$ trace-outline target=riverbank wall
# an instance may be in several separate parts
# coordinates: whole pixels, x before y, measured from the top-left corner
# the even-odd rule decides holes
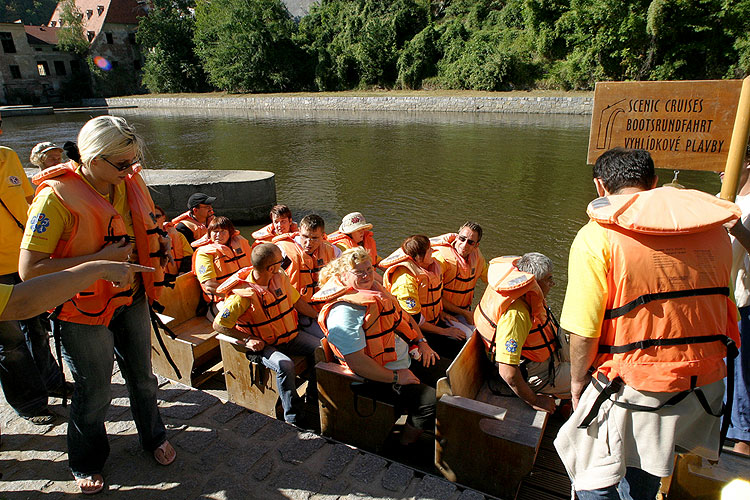
[[[593,97],[577,96],[431,96],[283,96],[276,95],[224,97],[195,95],[188,97],[119,97],[106,99],[108,106],[136,106],[140,108],[238,108],[254,110],[300,110],[357,111],[405,111],[438,112],[495,113],[517,113],[591,115],[593,107]]]

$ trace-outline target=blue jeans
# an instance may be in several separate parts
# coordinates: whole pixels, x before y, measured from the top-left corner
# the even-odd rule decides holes
[[[586,490],[576,491],[579,500],[654,500],[659,490],[661,478],[652,475],[640,469],[632,467],[627,467],[625,475],[618,485],[613,485],[607,488],[592,490]]]
[[[308,334],[300,330],[298,334],[291,342],[277,346],[266,345],[261,355],[262,364],[275,372],[277,384],[284,414],[284,420],[289,423],[296,424],[300,410],[301,402],[296,390],[294,362],[289,355],[303,355],[308,358],[309,372],[307,395],[314,396],[316,389],[314,359],[314,351],[320,344],[320,339]]]
[[[24,321],[0,321],[0,381],[7,401],[16,412],[23,416],[32,416],[47,408],[48,395],[47,390],[59,387],[63,381],[61,372],[50,350],[48,334],[38,316]],[[0,284],[15,284],[21,282],[17,274],[0,275]]]
[[[166,432],[157,407],[157,380],[151,369],[151,329],[148,307],[143,289],[135,295],[132,305],[118,308],[108,326],[80,324],[60,321],[60,333],[64,359],[70,368],[75,381],[75,390],[72,398],[67,435],[69,463],[74,475],[82,476],[101,472],[110,450],[105,427],[105,419],[111,400],[111,382],[113,367],[113,358],[116,358],[128,389],[131,409],[142,447],[152,452],[166,440]]]
[[[734,390],[731,423],[727,436],[732,439],[746,442],[750,440],[750,306],[739,308],[739,327],[741,343],[739,356],[734,361]]]

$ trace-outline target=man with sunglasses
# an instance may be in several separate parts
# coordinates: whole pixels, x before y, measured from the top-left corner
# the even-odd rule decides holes
[[[189,198],[187,205],[188,211],[176,217],[171,221],[177,231],[181,233],[191,243],[206,235],[207,231],[207,227],[214,215],[212,205],[216,201],[216,197],[209,196],[203,193],[194,193]]]
[[[19,415],[34,424],[43,425],[51,423],[55,418],[48,408],[48,395],[59,396],[63,393],[63,380],[61,372],[50,351],[47,331],[38,316],[21,321],[0,321],[0,380],[7,401]],[[28,207],[33,198],[34,191],[15,152],[7,147],[0,147],[0,283],[10,286],[21,282],[18,272],[20,245],[27,220]],[[67,393],[71,394],[72,390],[68,388]]]
[[[482,227],[476,222],[467,221],[462,225],[457,233],[449,233],[430,239],[433,250],[433,257],[441,264],[443,275],[443,294],[442,298],[443,306],[447,312],[453,314],[463,323],[467,325],[474,325],[473,314],[471,309],[476,281],[481,278],[486,284],[488,266],[479,248],[479,243],[482,237]]]
[[[301,425],[301,400],[297,393],[295,382],[295,365],[290,355],[303,355],[308,357],[309,377],[307,396],[310,401],[314,400],[316,393],[314,351],[320,344],[320,339],[299,329],[298,313],[310,317],[317,317],[317,313],[293,286],[288,277],[281,269],[283,259],[280,249],[272,243],[263,243],[253,248],[251,255],[252,267],[238,271],[219,287],[219,292],[228,294],[224,304],[214,320],[213,327],[217,332],[242,340],[250,351],[258,355],[262,364],[275,372],[285,421],[294,425]]]

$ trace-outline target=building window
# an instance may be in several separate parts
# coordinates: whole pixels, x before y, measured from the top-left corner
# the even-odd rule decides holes
[[[39,61],[38,60],[37,65],[39,76],[45,77],[50,75],[49,67],[46,61]]]
[[[135,32],[132,32],[128,33],[128,42],[133,45],[137,44],[136,43],[136,34]]]
[[[71,73],[74,75],[79,73],[80,71],[79,61],[77,60],[71,60],[70,63]]]
[[[33,49],[38,52],[42,52],[43,50],[42,48],[36,47]]]
[[[97,8],[98,15],[102,15],[102,14],[104,10],[104,6],[102,5],[98,5]]]
[[[16,53],[15,45],[13,41],[12,34],[8,32],[0,32],[0,42],[2,43],[3,51],[6,53]]]
[[[66,70],[64,61],[54,61],[55,73],[59,76],[63,76],[67,75],[67,71]]]
[[[17,65],[9,65],[11,76],[14,79],[22,79],[20,69],[21,68]]]
[[[118,67],[119,66],[119,62],[117,61],[111,61],[112,67],[114,69]]]
[[[56,21],[50,21],[49,26],[51,27],[55,27],[56,23]]]
[[[138,72],[141,68],[141,61],[137,59],[133,61],[134,70]]]
[[[87,37],[89,42],[91,42],[94,38],[95,36],[95,32],[93,31],[87,31]]]
[[[89,9],[86,12],[87,19],[90,19],[93,15],[93,10]]]
[[[107,44],[113,44],[113,34],[108,32],[109,33],[105,33],[106,39]]]

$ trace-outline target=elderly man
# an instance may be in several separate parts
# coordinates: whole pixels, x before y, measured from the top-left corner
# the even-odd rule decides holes
[[[555,408],[554,399],[549,394],[567,398],[570,392],[570,365],[567,361],[567,343],[559,339],[556,321],[546,304],[545,298],[554,284],[551,259],[539,253],[528,253],[521,257],[500,257],[490,261],[488,273],[489,284],[474,314],[475,324],[503,380],[515,394],[535,409],[552,413]]]
[[[430,239],[433,250],[433,256],[441,265],[443,276],[443,291],[442,300],[444,309],[449,313],[455,315],[462,322],[468,325],[473,325],[473,315],[471,309],[476,283],[479,278],[487,283],[487,264],[479,248],[479,244],[482,237],[482,227],[477,223],[469,221],[463,224],[457,233],[448,233]]]
[[[177,231],[185,236],[188,242],[191,243],[207,234],[207,226],[210,222],[214,214],[212,205],[216,201],[216,197],[212,197],[202,193],[194,193],[189,198],[187,205],[188,211],[176,217],[171,221]]]
[[[570,333],[571,389],[574,412],[558,433],[555,445],[580,499],[618,498],[618,489],[624,498],[655,498],[661,478],[672,474],[675,446],[713,460],[718,459],[720,427],[726,368],[723,358],[737,354],[734,344],[739,340],[735,307],[729,296],[731,247],[725,224],[735,224],[740,214],[736,205],[699,191],[657,187],[653,161],[647,151],[616,148],[601,154],[594,167],[594,183],[600,197],[588,205],[589,223],[580,230],[572,244],[569,259],[569,279],[560,326]]]

